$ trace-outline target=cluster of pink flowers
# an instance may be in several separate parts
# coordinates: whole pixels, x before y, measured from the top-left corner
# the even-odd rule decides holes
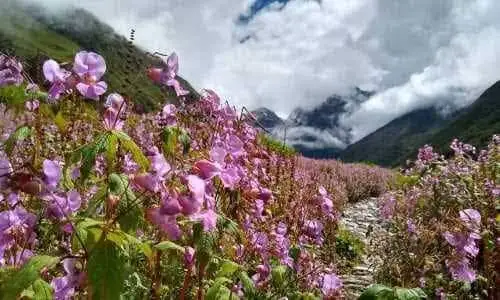
[[[473,282],[476,278],[475,272],[470,265],[470,258],[474,258],[479,254],[479,249],[477,246],[477,241],[481,239],[480,235],[481,223],[481,215],[476,209],[466,209],[459,212],[461,222],[462,220],[464,226],[469,231],[465,232],[458,232],[452,233],[448,231],[444,232],[443,235],[447,242],[454,248],[452,257],[446,260],[446,263],[454,279],[469,282]]]
[[[380,275],[393,281],[425,287],[431,291],[435,289],[440,298],[446,295],[465,296],[459,287],[461,283],[475,283],[480,276],[489,293],[495,294],[495,257],[494,252],[498,250],[496,240],[498,230],[492,217],[497,214],[499,187],[496,166],[500,157],[500,143],[497,135],[493,137],[487,148],[476,154],[476,150],[473,146],[454,140],[450,146],[455,155],[447,159],[433,151],[432,147],[427,145],[420,149],[414,167],[407,170],[398,178],[399,187],[380,198],[381,215],[391,223],[392,235],[380,250],[385,263],[381,268]],[[465,293],[477,295],[486,292],[475,288]],[[442,280],[436,280],[438,274]],[[401,268],[407,271],[400,273]]]
[[[106,71],[105,59],[96,53],[83,51],[76,54],[71,70],[67,70],[54,60],[47,60],[42,67],[45,78],[51,84],[48,94],[49,103],[38,102],[35,84],[26,88],[27,97],[26,109],[21,118],[7,117],[15,125],[1,128],[3,142],[20,125],[30,129],[30,133],[14,143],[14,151],[8,154],[1,152],[0,169],[1,202],[0,225],[0,264],[19,267],[33,255],[46,254],[63,257],[59,270],[48,275],[56,299],[68,299],[87,289],[88,249],[79,249],[75,244],[82,243],[77,221],[90,219],[97,223],[105,220],[109,230],[125,230],[120,222],[121,214],[140,207],[137,217],[139,225],[132,232],[150,245],[166,240],[178,243],[183,251],[182,263],[185,268],[185,289],[194,275],[203,281],[203,265],[197,264],[198,249],[193,241],[196,227],[200,226],[205,235],[221,235],[221,240],[213,249],[244,266],[257,288],[263,295],[273,289],[272,270],[279,265],[284,266],[297,277],[294,286],[329,297],[341,296],[343,283],[336,274],[334,262],[322,260],[318,254],[322,250],[328,230],[335,230],[341,207],[346,200],[345,182],[341,180],[340,169],[333,172],[322,172],[320,165],[301,158],[281,156],[261,143],[258,132],[247,117],[228,104],[223,104],[215,92],[206,89],[197,102],[188,104],[182,101],[187,92],[178,81],[178,55],[172,54],[160,68],[151,68],[146,72],[154,82],[173,89],[180,98],[179,105],[165,104],[159,113],[139,116],[127,112],[127,99],[116,93],[107,94],[101,118],[80,119],[78,107],[82,100],[66,95],[79,95],[86,99],[99,100],[108,90],[102,78]],[[2,84],[19,85],[20,64],[2,61],[0,68]],[[126,185],[124,194],[135,199],[131,207],[120,207],[125,200],[111,190],[112,176],[118,176]],[[219,228],[223,219],[235,221],[242,238],[236,239]],[[57,123],[42,113],[42,106],[48,106],[57,99],[60,105]],[[38,237],[35,230],[40,223],[58,240]],[[236,282],[232,289],[236,295],[244,296],[242,282]],[[147,266],[152,269],[145,276],[155,273],[155,266]],[[72,123],[60,118],[75,118]],[[97,197],[105,198],[96,204]]]
[[[96,100],[107,91],[107,84],[100,80],[106,71],[106,65],[103,57],[93,52],[82,51],[77,53],[74,60],[72,72],[61,68],[60,64],[53,60],[46,61],[43,66],[43,72],[45,77],[51,84],[48,94],[50,100],[58,100],[62,94],[76,88],[81,95],[86,98]]]

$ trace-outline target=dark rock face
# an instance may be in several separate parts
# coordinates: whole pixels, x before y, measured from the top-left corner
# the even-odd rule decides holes
[[[276,127],[284,124],[284,121],[272,111],[266,108],[262,107],[251,112],[255,115],[255,116],[259,125],[263,126],[266,130],[271,130]]]
[[[282,120],[273,112],[266,108],[260,108],[252,112],[256,115],[259,124],[264,127],[276,137],[282,140],[286,140],[287,144],[292,145],[305,156],[317,158],[333,158],[344,148],[351,142],[352,137],[349,128],[343,127],[340,123],[341,116],[368,99],[373,93],[364,91],[356,87],[350,94],[341,96],[339,95],[333,95],[327,98],[324,102],[317,106],[309,109],[301,108],[295,108],[286,120]]]

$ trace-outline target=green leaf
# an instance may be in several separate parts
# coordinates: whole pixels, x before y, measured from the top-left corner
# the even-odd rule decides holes
[[[271,277],[272,283],[274,287],[279,287],[283,285],[285,281],[286,277],[287,267],[282,265],[281,265],[274,267],[271,272]]]
[[[100,135],[91,143],[87,144],[71,153],[68,163],[65,167],[66,168],[70,167],[70,165],[77,163],[81,160],[81,165],[80,169],[81,173],[81,177],[80,178],[82,181],[88,178],[93,167],[94,167],[97,155],[101,153],[106,149],[106,144],[109,136],[108,132]]]
[[[111,174],[108,179],[109,183],[109,189],[111,193],[121,196],[118,205],[118,211],[119,215],[118,222],[123,230],[127,232],[131,232],[136,230],[141,222],[143,218],[142,209],[141,211],[142,206],[141,203],[137,202],[137,198],[132,190],[129,185],[128,179],[125,175]]]
[[[140,240],[139,240],[135,237],[124,232],[120,230],[112,230],[114,231],[109,231],[106,236],[107,239],[111,241],[119,247],[131,244],[138,245],[142,244]]]
[[[47,256],[43,255],[35,256],[31,258],[25,263],[23,267],[10,276],[9,280],[4,283],[0,288],[1,299],[7,300],[16,299],[23,291],[31,286],[36,280],[40,278],[40,273],[42,269],[46,268],[50,268],[56,264],[60,260],[56,257]]]
[[[94,245],[100,238],[102,234],[102,230],[103,222],[89,218],[85,218],[76,222],[75,229],[75,235],[73,235],[72,246],[73,249],[76,250],[80,249],[82,245],[80,244],[80,238],[84,245],[87,250],[91,249]]]
[[[184,253],[184,247],[181,246],[173,242],[169,241],[163,241],[153,246],[154,248],[159,250],[161,251],[174,250]]]
[[[174,156],[177,143],[178,142],[179,130],[177,127],[167,127],[162,130],[161,136],[163,143],[163,152],[168,156]]]
[[[207,300],[224,300],[229,299],[230,294],[231,296],[231,292],[225,285],[226,283],[230,283],[233,282],[229,279],[224,277],[218,277],[207,291],[205,298]]]
[[[31,135],[33,130],[29,127],[27,126],[23,126],[16,129],[3,144],[4,150],[8,155],[11,155],[14,148],[17,142],[25,139]]]
[[[107,187],[105,186],[101,186],[98,190],[91,198],[88,202],[88,206],[86,210],[85,215],[90,216],[94,215],[96,212],[99,206],[105,201],[107,194]]]
[[[216,277],[229,277],[233,275],[233,273],[237,271],[240,267],[237,263],[234,262],[229,260],[224,260],[216,275]]]
[[[187,132],[183,131],[182,132],[178,138],[183,148],[183,155],[185,155],[189,152],[191,145],[191,140]]]
[[[118,139],[115,135],[111,134],[108,138],[106,145],[106,158],[107,164],[110,169],[113,169],[116,162],[117,153],[118,149]]]
[[[360,295],[361,296],[357,299],[362,300],[391,300],[395,299],[393,290],[390,288],[386,286],[378,284],[374,284],[370,286]]]
[[[68,122],[65,120],[61,110],[57,113],[57,114],[54,119],[54,123],[55,123],[59,130],[60,131],[64,133],[65,132],[68,125]]]
[[[41,279],[37,279],[33,284],[32,287],[34,294],[33,300],[52,300],[53,298],[53,290],[50,284],[45,281]]]
[[[88,277],[92,292],[92,299],[112,300],[119,299],[124,286],[124,282],[126,277],[126,272],[125,263],[120,256],[120,252],[118,247],[110,241],[106,240],[101,240],[93,250],[88,261]]]
[[[256,291],[256,288],[254,282],[247,273],[247,272],[242,271],[238,273],[238,277],[240,280],[243,288],[244,294],[248,296],[249,298],[251,295],[255,295]]]
[[[397,287],[396,289],[395,287],[395,293],[396,299],[401,300],[416,300],[425,299],[428,297],[427,296],[424,291],[420,288],[415,288],[411,289],[401,288]]]
[[[142,171],[146,171],[149,169],[150,163],[146,156],[145,156],[141,150],[133,140],[125,133],[121,131],[113,131],[113,133],[112,134],[116,136],[120,142],[122,147],[131,154],[135,162],[141,167]]]

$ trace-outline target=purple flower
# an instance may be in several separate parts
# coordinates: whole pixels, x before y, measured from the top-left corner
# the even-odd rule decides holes
[[[49,100],[57,100],[61,97],[59,96],[68,89],[68,85],[67,81],[71,75],[71,73],[61,68],[57,62],[53,60],[46,60],[43,65],[43,72],[46,80],[52,84],[48,92],[48,96]]]
[[[474,270],[470,267],[469,260],[466,258],[457,258],[459,259],[446,260],[446,264],[451,274],[453,279],[471,283],[476,280],[476,274]]]
[[[220,175],[220,178],[225,188],[230,188],[232,191],[241,179],[235,167],[231,167],[223,170]]]
[[[407,232],[412,235],[418,234],[417,233],[416,226],[412,219],[408,219],[407,222]]]
[[[332,200],[328,197],[328,194],[325,188],[321,186],[320,188],[319,186],[319,192],[320,196],[318,198],[320,204],[323,212],[324,214],[329,215],[333,213],[333,204]]]
[[[481,216],[479,212],[477,210],[473,209],[466,209],[459,212],[459,214],[460,218],[465,225],[469,230],[476,231],[474,232],[479,231],[481,223]]]
[[[207,180],[211,179],[216,176],[219,175],[222,169],[220,165],[218,163],[214,163],[207,160],[200,160],[195,163],[194,166],[201,178]]]
[[[270,270],[270,266],[267,263],[265,264],[258,265],[256,271],[258,272],[252,276],[252,280],[254,281],[257,286],[262,286],[267,280],[270,274],[271,268]]]
[[[23,81],[23,77],[22,73],[23,69],[22,64],[13,58],[7,56],[0,53],[0,88],[9,85],[14,85],[19,86]]]
[[[51,285],[54,290],[54,299],[59,300],[66,300],[73,299],[73,295],[75,294],[75,289],[79,287],[80,283],[84,280],[85,274],[79,271],[75,266],[78,261],[74,258],[67,258],[62,261],[63,265],[66,275],[61,277],[57,277],[52,280]]]
[[[464,255],[467,253],[473,257],[477,256],[479,249],[476,244],[476,240],[480,238],[480,237],[474,234],[456,233],[453,234],[447,231],[443,235],[447,242],[454,247],[460,253]]]
[[[188,94],[189,92],[183,89],[180,84],[176,78],[179,69],[178,62],[178,58],[176,53],[172,53],[167,59],[167,61],[164,65],[165,69],[159,68],[150,68],[148,71],[148,75],[150,79],[157,83],[166,85],[174,88],[177,96],[183,96]]]
[[[184,265],[189,268],[190,267],[194,265],[195,253],[195,249],[192,249],[194,248],[187,246],[189,247],[185,247],[184,256]]]
[[[162,204],[160,208],[160,212],[161,214],[170,215],[176,215],[180,213],[182,209],[176,194],[171,195],[165,192],[163,193],[162,194]]]
[[[383,200],[381,211],[380,211],[383,218],[387,219],[391,219],[394,213],[394,211],[396,207],[396,199],[393,195],[389,194],[382,196],[382,202]]]
[[[191,216],[191,219],[197,221],[201,221],[204,231],[211,231],[215,229],[216,228],[217,220],[217,214],[212,210],[210,209],[203,212],[198,213]]]
[[[23,257],[21,253],[16,254],[16,258],[11,257],[4,258],[5,251],[16,247],[16,243],[23,245],[23,249],[32,245],[35,241],[36,236],[33,230],[36,223],[36,215],[27,212],[22,206],[18,205],[12,210],[7,210],[0,212],[0,265],[11,262],[12,260],[16,260],[18,255],[20,260]]]
[[[182,234],[181,230],[177,223],[176,216],[166,215],[161,212],[160,208],[148,209],[147,213],[148,219],[154,224],[158,226],[161,230],[167,234],[168,238],[172,240],[176,240],[180,238]]]
[[[163,154],[159,152],[160,151],[156,148],[153,149],[153,154],[149,156],[149,160],[150,158],[152,172],[157,176],[163,179],[170,172],[171,168],[170,164],[167,162]]]
[[[161,126],[175,126],[177,123],[177,119],[176,115],[177,109],[174,104],[166,104],[163,108],[161,112],[157,117],[158,124]]]
[[[54,217],[59,219],[63,219],[68,216],[75,212],[80,208],[81,204],[81,196],[77,191],[73,190],[65,194],[57,194],[53,193],[45,197],[49,201],[48,214]]]
[[[35,100],[30,101],[26,101],[25,104],[25,108],[29,111],[34,111],[38,109],[39,105],[39,101],[35,99]]]
[[[225,160],[226,154],[227,156],[227,151],[223,148],[218,146],[214,146],[210,151],[210,159],[215,162],[221,164],[223,164]]]
[[[74,63],[73,70],[80,78],[80,82],[76,86],[81,95],[89,99],[98,100],[99,96],[105,93],[108,85],[103,81],[99,81],[106,71],[106,65],[103,57],[93,52],[82,51],[76,54]]]
[[[236,158],[239,157],[244,150],[243,149],[244,144],[243,143],[236,135],[230,135],[226,142],[227,149],[230,154],[234,157]]]
[[[7,176],[14,171],[11,164],[8,159],[0,159],[0,187],[3,187],[5,184],[7,180]]]
[[[58,162],[50,160],[44,160],[43,165],[43,170],[45,182],[47,186],[53,189],[57,186],[62,176],[62,171],[60,166]]]
[[[108,96],[105,104],[106,108],[104,115],[104,125],[105,129],[110,130],[122,130],[124,123],[122,119],[121,121],[121,116],[126,109],[126,105],[124,100],[122,96],[116,93],[113,93]]]
[[[341,289],[343,285],[342,281],[336,274],[332,273],[328,274],[323,274],[321,284],[321,290],[324,296],[331,296],[335,294]]]

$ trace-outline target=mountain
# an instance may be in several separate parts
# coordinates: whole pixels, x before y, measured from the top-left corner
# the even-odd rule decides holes
[[[390,122],[381,128],[348,147],[340,153],[339,158],[344,161],[350,162],[355,161],[368,161],[385,166],[395,166],[404,164],[407,159],[415,159],[418,149],[425,144],[431,144],[439,153],[448,153],[450,142],[455,138],[480,148],[486,146],[492,135],[500,133],[500,81],[489,88],[475,101],[469,106],[454,113],[447,117],[438,114],[434,108],[430,108],[411,112]]]
[[[416,149],[429,140],[430,136],[444,126],[448,120],[437,112],[435,108],[427,108],[408,113],[392,121],[355,143],[350,145],[339,154],[340,159],[347,162],[363,161],[367,161],[385,166],[394,166],[405,162],[405,159],[415,153]]]
[[[133,45],[133,33],[130,40],[115,33],[111,27],[103,23],[85,9],[70,9],[62,10],[56,14],[51,13],[36,5],[21,4],[14,0],[0,0],[0,50],[21,57],[30,76],[42,81],[41,66],[44,60],[50,57],[60,62],[71,62],[76,52],[80,50],[85,50],[97,52],[105,58],[107,65],[107,72],[104,77],[109,86],[108,91],[116,91],[129,98],[135,103],[135,108],[139,111],[150,111],[158,105],[158,99],[170,101],[175,101],[174,93],[169,90],[160,88],[152,83],[145,74],[146,68],[151,65],[160,63],[160,59],[147,54],[147,52]],[[185,88],[191,91],[189,98],[191,100],[197,97],[196,91],[182,78],[178,78]]]
[[[274,128],[284,125],[285,122],[275,113],[269,109],[262,107],[257,109],[252,111],[252,112],[255,116],[257,120],[257,125],[260,126],[264,127],[265,129],[270,131]]]
[[[286,120],[282,120],[273,112],[266,108],[260,108],[254,111],[258,121],[261,124],[277,138],[284,140],[305,156],[316,158],[333,158],[344,148],[351,142],[352,137],[349,129],[340,124],[340,117],[345,113],[352,110],[374,94],[355,87],[351,92],[344,95],[332,95],[319,105],[312,108],[295,108]]]
[[[435,134],[431,136],[427,143],[432,145],[442,152],[449,150],[449,145],[452,139],[457,138],[462,141],[473,145],[478,148],[482,148],[486,146],[494,134],[500,134],[500,81],[498,81],[490,87],[475,101],[471,105],[460,111],[460,114]]]

